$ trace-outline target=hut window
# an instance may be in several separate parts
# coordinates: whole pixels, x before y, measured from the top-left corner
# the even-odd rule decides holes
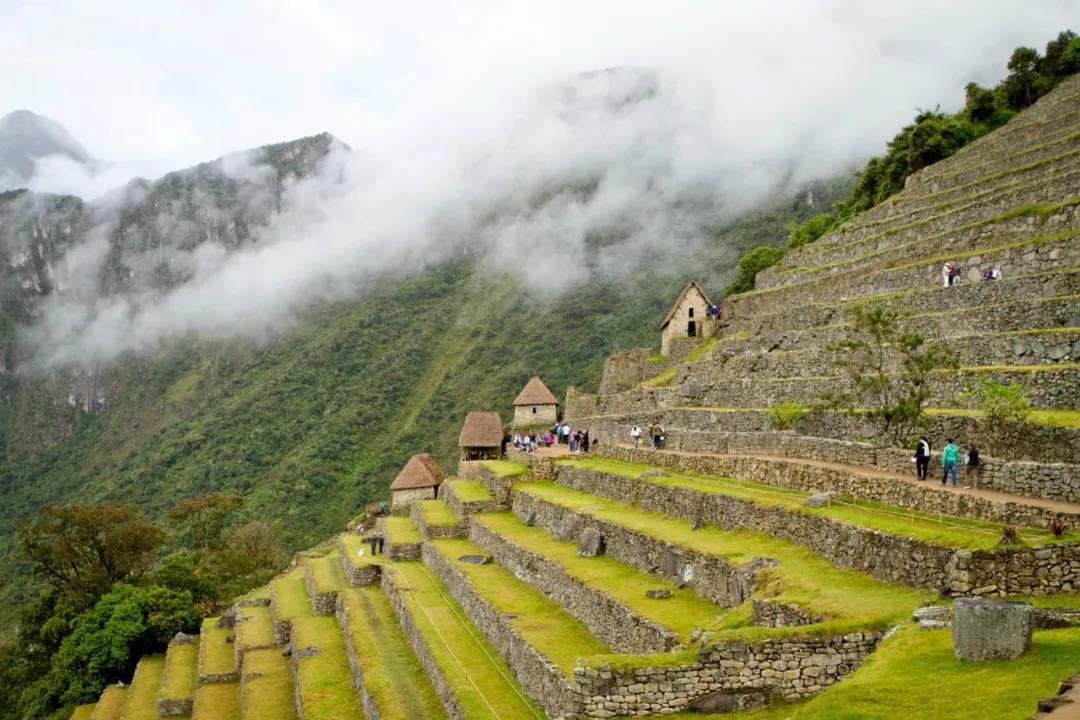
[[[535,414],[537,413],[537,407],[533,406],[532,409],[532,413]]]
[[[688,316],[689,318],[693,318],[694,316],[694,309],[692,306],[690,309],[689,307]]]
[[[693,320],[688,323],[688,337],[696,337],[696,324]]]

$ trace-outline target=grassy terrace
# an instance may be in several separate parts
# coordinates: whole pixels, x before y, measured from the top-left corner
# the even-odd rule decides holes
[[[127,695],[127,688],[114,685],[109,685],[102,693],[91,716],[95,720],[119,720]]]
[[[339,537],[339,541],[353,566],[373,564],[378,565],[384,563],[384,555],[372,556],[370,550],[370,546],[364,541],[362,536],[353,532],[344,532]]]
[[[124,720],[157,720],[157,699],[165,664],[165,655],[148,655],[142,657],[139,662],[129,689],[123,713]]]
[[[307,560],[306,564],[310,567],[314,587],[317,592],[326,593],[339,591],[348,585],[339,559],[336,553],[331,553],[318,558]]]
[[[244,656],[244,670],[245,678],[242,688],[242,702],[246,712],[244,716],[261,720],[297,720],[290,668],[290,659],[282,656],[280,648],[273,647],[248,651]]]
[[[470,554],[484,554],[484,551],[467,539],[441,539],[433,542],[434,548],[465,574],[473,590],[502,614],[511,617],[510,624],[527,642],[557,665],[570,677],[579,657],[611,653],[610,648],[591,635],[581,622],[567,613],[559,604],[517,578],[507,570],[495,564],[475,565],[458,561],[459,556]]]
[[[297,674],[299,694],[305,720],[336,720],[343,718],[364,717],[357,694],[352,690],[352,678],[341,631],[335,618],[331,616],[296,618],[293,623],[292,640],[295,648],[317,647],[320,653],[300,659]]]
[[[420,562],[394,563],[388,567],[390,579],[399,591],[407,611],[435,662],[453,690],[455,698],[465,717],[481,720],[498,720],[502,718],[530,718],[542,720],[545,716],[524,693],[501,658],[436,578]]]
[[[192,716],[192,720],[240,720],[240,684],[236,681],[225,683],[209,683],[200,685],[196,692]]]
[[[695,628],[710,629],[727,610],[702,598],[688,588],[678,589],[673,583],[640,571],[628,564],[602,555],[594,558],[579,557],[577,543],[560,541],[541,528],[525,526],[512,512],[476,514],[473,522],[487,527],[513,544],[540,555],[558,565],[569,575],[585,585],[614,599],[633,610],[637,614],[677,633],[684,643]],[[672,591],[673,597],[666,600],[646,598],[645,590],[664,586]]]
[[[944,546],[968,549],[985,549],[997,546],[1003,525],[996,523],[924,513],[868,501],[842,498],[830,505],[818,508],[804,506],[802,501],[812,493],[731,478],[680,473],[666,468],[659,468],[668,475],[642,478],[641,473],[659,467],[602,458],[584,458],[559,461],[564,465],[617,475],[666,487],[683,488],[707,494],[724,495],[744,499],[766,507],[781,507],[791,512],[823,516],[848,524],[914,538]],[[1046,529],[1023,528],[1020,532],[1025,542],[1035,545],[1051,543],[1057,541]],[[1080,541],[1080,534],[1066,533],[1061,541]]]
[[[478,481],[473,481],[454,478],[447,481],[455,496],[464,502],[481,502],[491,500],[492,496],[486,487]]]
[[[429,680],[399,626],[387,597],[377,587],[349,588],[342,595],[345,609],[348,615],[351,637],[363,675],[364,687],[378,706],[380,720],[408,720],[445,718],[446,714]]]
[[[526,474],[530,471],[527,465],[507,460],[489,460],[482,462],[483,466],[499,477],[515,477]]]
[[[84,704],[76,707],[70,717],[70,720],[91,720],[94,711],[96,706],[95,704]]]
[[[442,500],[422,500],[418,503],[425,523],[430,526],[452,526],[459,523],[459,519],[452,509]]]
[[[684,359],[680,361],[680,364],[695,362],[702,359],[719,341],[718,337],[714,335],[701,342],[690,351]],[[669,385],[675,378],[677,371],[677,365],[673,365],[657,375],[642,382],[642,385],[649,387],[663,387]]]
[[[298,567],[272,581],[272,591],[274,599],[274,616],[277,621],[291,621],[296,618],[311,617],[313,613],[304,582],[303,567]]]
[[[787,633],[806,634],[811,626],[825,632],[841,627],[884,627],[904,619],[927,596],[927,592],[879,581],[866,574],[852,570],[839,568],[807,549],[760,532],[745,530],[724,530],[711,525],[694,531],[686,520],[638,509],[627,503],[610,500],[546,482],[532,482],[519,484],[515,489],[576,512],[624,527],[647,536],[704,554],[716,556],[734,565],[743,565],[758,557],[770,557],[779,561],[779,566],[764,571],[772,582],[763,583],[758,595],[792,603],[835,620],[802,628],[735,628],[736,623],[725,620],[726,636],[754,637],[766,634],[773,636]]]
[[[270,606],[243,606],[238,609],[238,621],[235,628],[236,636],[236,644],[243,649],[270,646],[274,644],[274,630]]]
[[[421,542],[420,534],[410,516],[389,516],[382,519],[386,543],[391,544],[416,544]]]
[[[186,644],[171,643],[167,648],[164,669],[159,692],[160,697],[166,699],[189,699],[193,697],[195,687],[197,679],[197,669],[199,642],[201,638],[195,637],[192,643]]]
[[[203,620],[201,628],[201,638],[199,660],[199,675],[231,673],[236,670],[234,644],[226,640],[232,633],[232,629],[217,627],[218,617],[211,617]]]

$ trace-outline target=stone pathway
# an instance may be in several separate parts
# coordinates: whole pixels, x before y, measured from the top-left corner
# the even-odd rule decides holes
[[[1050,711],[1037,713],[1032,720],[1080,720],[1080,672],[1071,679],[1073,687],[1056,698],[1062,703]]]

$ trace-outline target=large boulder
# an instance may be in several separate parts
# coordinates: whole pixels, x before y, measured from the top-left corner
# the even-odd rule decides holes
[[[579,543],[578,555],[585,557],[595,557],[603,553],[604,547],[604,542],[602,536],[595,528],[587,527],[582,531]]]
[[[992,659],[1014,659],[1027,651],[1031,644],[1033,620],[1033,607],[1026,603],[1018,603],[975,598],[961,598],[954,601],[952,617],[952,636],[955,656],[960,660],[977,661]]]

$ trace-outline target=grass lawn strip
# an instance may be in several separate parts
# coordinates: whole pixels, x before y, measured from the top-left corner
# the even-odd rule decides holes
[[[313,580],[316,591],[320,593],[326,593],[338,591],[348,586],[338,555],[335,553],[321,557],[305,561],[310,566]]]
[[[542,528],[526,526],[511,512],[481,514],[474,516],[473,522],[483,525],[513,544],[540,555],[558,565],[569,575],[588,587],[612,598],[631,609],[640,616],[677,633],[684,643],[694,629],[711,627],[728,610],[700,597],[689,588],[678,589],[674,583],[640,571],[628,564],[602,555],[594,558],[579,557],[577,543],[559,541]],[[645,590],[666,586],[672,593],[671,599],[651,599],[645,596]]]
[[[642,478],[641,474],[655,466],[600,458],[559,461],[561,464],[614,474],[662,486],[684,488],[704,493],[724,495],[748,500],[762,506],[782,507],[790,511],[829,517],[848,524],[910,537],[945,546],[969,549],[988,549],[997,547],[1003,525],[996,523],[920,512],[874,502],[844,498],[819,508],[806,507],[802,501],[812,493],[724,477],[684,474],[664,468],[659,468],[668,475]],[[1049,531],[1024,527],[1020,533],[1025,542],[1034,545],[1080,539],[1080,535],[1069,533],[1061,539],[1055,539]]]
[[[406,562],[389,565],[390,579],[398,589],[412,620],[434,660],[452,688],[463,715],[468,718],[499,720],[525,718],[543,720],[546,716],[523,691],[502,659],[438,580],[419,562]]]
[[[86,704],[75,707],[69,720],[89,720],[92,718],[92,714],[96,706],[95,704]]]
[[[486,487],[478,481],[463,480],[455,478],[447,481],[455,496],[463,502],[479,502],[491,500],[492,496]]]
[[[377,586],[345,589],[342,597],[348,615],[352,640],[363,675],[363,685],[378,706],[380,720],[414,720],[422,718],[434,720],[447,717],[440,701],[400,628],[387,598]]]
[[[157,720],[157,700],[162,676],[165,666],[165,655],[145,655],[139,661],[128,692],[123,714],[124,720]]]
[[[243,670],[246,678],[242,686],[242,703],[248,717],[260,720],[297,720],[289,658],[282,656],[280,648],[273,647],[248,651],[244,656]]]
[[[573,490],[553,483],[534,482],[517,485],[515,491],[529,494],[572,511],[618,525],[650,537],[704,554],[716,556],[735,566],[747,564],[757,557],[775,558],[779,566],[758,571],[759,585],[754,595],[794,604],[809,611],[848,622],[842,624],[851,627],[859,625],[881,628],[905,620],[913,609],[933,597],[926,591],[880,581],[860,571],[836,567],[808,549],[773,537],[762,532],[746,530],[725,530],[709,524],[695,532],[686,520],[638,509],[628,504]],[[790,631],[796,634],[828,631],[840,625],[833,620],[813,626],[782,628],[734,628],[723,636],[778,636]],[[728,618],[723,618],[722,625],[732,625]]]
[[[523,464],[506,460],[489,460],[483,462],[483,466],[499,477],[515,477],[529,473],[529,467]]]
[[[270,606],[241,606],[237,608],[236,643],[243,649],[272,646],[274,642],[274,630]]]
[[[459,519],[453,511],[446,503],[441,500],[421,500],[419,503],[424,520],[428,526],[452,526],[459,523]]]
[[[611,649],[592,635],[584,625],[547,596],[517,578],[507,570],[495,564],[477,565],[462,562],[457,559],[463,555],[481,555],[485,552],[467,539],[442,539],[433,542],[433,546],[447,559],[465,574],[473,590],[503,614],[511,616],[510,624],[527,642],[557,665],[570,677],[579,657],[611,653]]]
[[[203,619],[201,630],[200,662],[199,671],[200,676],[225,674],[236,671],[235,660],[234,644],[226,641],[228,637],[233,634],[233,628],[220,628],[216,625],[218,617]]]
[[[404,544],[416,544],[421,542],[421,538],[419,532],[410,516],[395,516],[384,517],[382,521],[387,543]]]
[[[272,580],[275,618],[278,621],[290,621],[299,617],[309,617],[314,614],[311,607],[304,581],[303,567],[296,567],[285,575]]]
[[[365,542],[363,536],[353,532],[346,532],[339,535],[339,540],[344,548],[350,562],[353,566],[364,565],[382,565],[385,557],[381,555],[373,556],[371,553],[369,544]]]
[[[127,688],[109,684],[103,691],[90,717],[94,720],[119,720],[128,692]]]
[[[346,654],[341,630],[335,618],[329,615],[294,619],[292,634],[293,647],[299,650],[312,646],[318,648],[318,653],[299,660],[298,679],[301,701],[305,720],[338,720],[342,718],[363,718],[363,713],[358,698],[352,687],[352,677]]]
[[[196,692],[192,716],[192,720],[240,720],[241,715],[240,706],[240,683],[235,681],[226,683],[207,683],[200,685]]]
[[[193,698],[197,677],[198,652],[201,638],[194,637],[193,642],[184,644],[171,643],[167,648],[163,676],[159,693],[160,697],[164,699],[189,699]]]

